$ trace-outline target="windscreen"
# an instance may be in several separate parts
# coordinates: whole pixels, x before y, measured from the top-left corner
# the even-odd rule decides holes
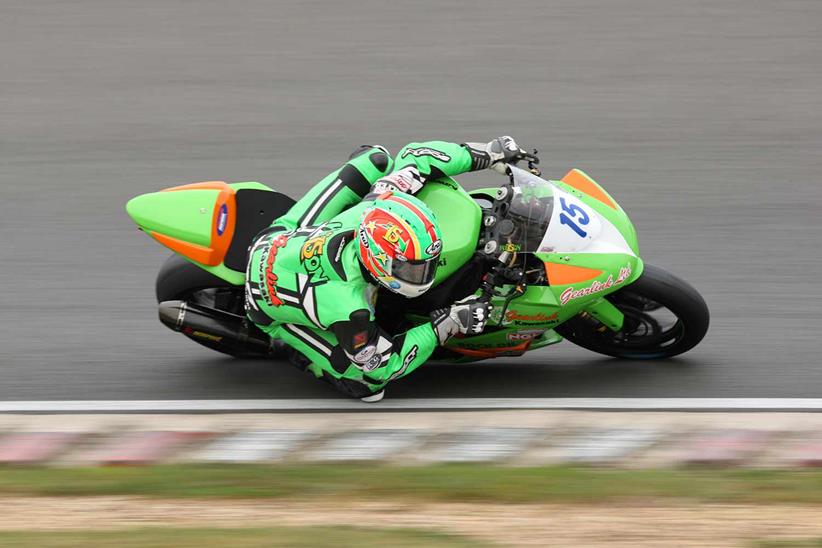
[[[499,233],[503,250],[527,252],[537,252],[551,222],[554,203],[554,196],[553,187],[550,183],[527,171],[511,166],[513,177],[513,196],[510,203],[510,208],[506,217],[500,224]]]

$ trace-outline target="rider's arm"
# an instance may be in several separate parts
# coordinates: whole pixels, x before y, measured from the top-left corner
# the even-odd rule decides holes
[[[391,187],[414,194],[429,180],[489,168],[504,155],[500,153],[494,153],[492,145],[501,138],[487,144],[471,143],[460,144],[441,141],[431,141],[419,143],[411,143],[402,148],[394,161],[383,147],[369,145],[361,147],[352,159],[320,181],[293,206],[286,215],[275,220],[273,224],[294,228],[317,225],[327,221],[359,202],[373,190],[380,191],[379,182],[394,178],[390,182]]]
[[[274,224],[295,228],[322,224],[357,203],[369,193],[374,182],[391,171],[393,162],[385,149],[381,147],[364,147],[357,157],[355,157],[320,181],[307,193],[283,216],[274,221]]]
[[[361,371],[362,379],[370,384],[381,386],[391,380],[405,376],[413,371],[428,359],[438,344],[438,339],[432,324],[428,322],[393,337],[382,330],[371,320],[369,310],[364,309],[353,312],[348,320],[335,323],[331,327],[346,355],[357,370]]]
[[[387,189],[395,189],[414,194],[428,181],[446,176],[453,177],[467,172],[485,169],[491,166],[493,159],[486,149],[488,145],[473,143],[460,144],[442,141],[426,141],[428,142],[410,143],[401,149],[394,160],[394,172],[377,182],[376,189],[381,190],[381,183]]]

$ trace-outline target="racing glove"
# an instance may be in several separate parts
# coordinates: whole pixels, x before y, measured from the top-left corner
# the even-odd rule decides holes
[[[501,136],[485,144],[481,143],[464,143],[472,157],[472,171],[489,168],[503,174],[506,174],[506,164],[532,156],[520,147],[511,136]]]
[[[441,345],[445,343],[449,338],[457,334],[477,335],[483,331],[488,320],[492,308],[491,304],[474,296],[470,296],[445,308],[434,310],[430,315],[433,329]]]

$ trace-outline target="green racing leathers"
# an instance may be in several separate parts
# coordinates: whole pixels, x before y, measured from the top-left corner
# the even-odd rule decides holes
[[[297,352],[295,362],[350,396],[363,397],[378,392],[390,381],[413,371],[428,359],[439,343],[430,321],[393,337],[381,330],[374,320],[374,305],[379,284],[361,268],[357,253],[357,230],[362,212],[373,198],[372,185],[386,176],[402,172],[420,185],[407,191],[413,192],[428,180],[489,167],[488,154],[474,146],[438,141],[406,144],[393,160],[384,148],[376,146],[361,147],[349,161],[320,181],[283,216],[256,237],[249,254],[246,288],[246,310],[250,319],[274,339],[282,341]]]

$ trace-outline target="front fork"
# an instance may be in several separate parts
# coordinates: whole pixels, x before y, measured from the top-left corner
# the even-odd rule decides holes
[[[601,330],[608,329],[617,332],[622,329],[624,322],[624,314],[614,305],[603,296],[585,307],[583,312],[591,316],[601,323],[603,327]]]

